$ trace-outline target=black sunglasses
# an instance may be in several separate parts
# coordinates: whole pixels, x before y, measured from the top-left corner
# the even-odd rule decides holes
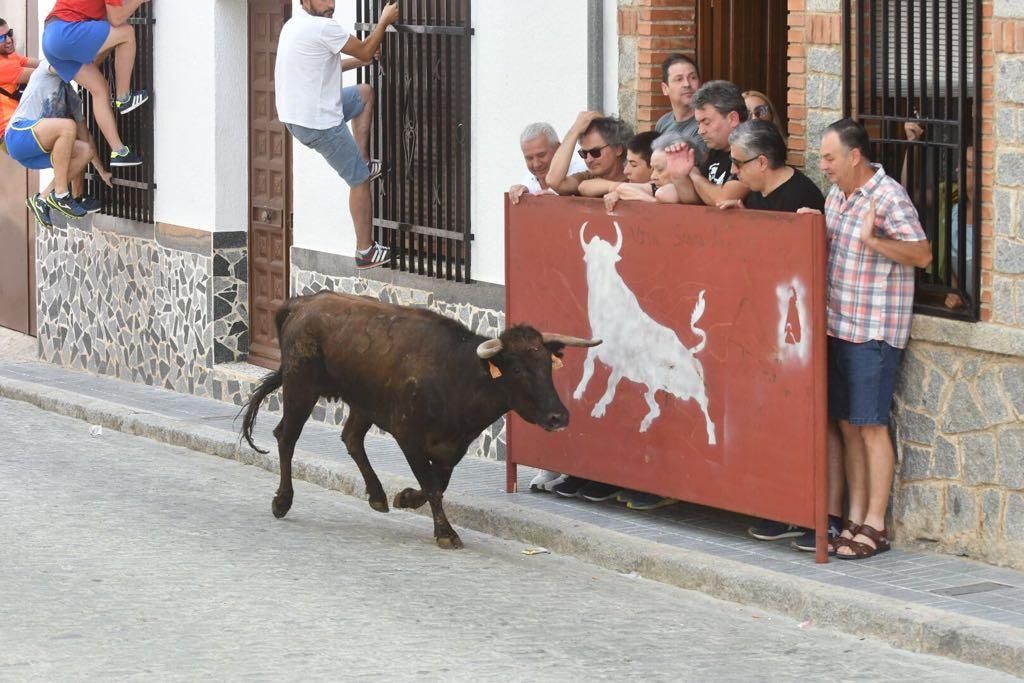
[[[582,149],[578,150],[578,153],[581,158],[585,160],[588,158],[588,155],[596,158],[600,157],[603,149],[610,146],[609,143],[601,146],[589,149]]]
[[[771,119],[771,111],[768,105],[759,105],[754,107],[751,113],[754,118],[760,120],[767,120]]]
[[[14,38],[14,29],[10,29],[5,33],[0,35],[0,42],[2,42],[9,38],[13,40]]]
[[[757,156],[750,158],[746,160],[741,160],[730,156],[730,162],[738,168],[742,168],[742,166],[748,163],[757,159],[761,155],[757,155]]]

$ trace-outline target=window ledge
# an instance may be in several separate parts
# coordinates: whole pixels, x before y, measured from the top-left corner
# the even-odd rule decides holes
[[[1009,356],[1024,358],[1024,329],[1003,325],[983,322],[971,323],[924,315],[915,315],[913,320],[911,339],[916,341],[931,342]]]

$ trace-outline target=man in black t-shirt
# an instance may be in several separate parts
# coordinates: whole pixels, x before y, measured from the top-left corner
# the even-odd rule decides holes
[[[719,208],[733,208],[743,206],[752,209],[794,212],[801,208],[810,208],[824,212],[824,197],[818,186],[800,171],[786,165],[786,148],[784,140],[775,125],[766,121],[750,120],[737,127],[729,136],[731,163],[731,172],[741,183],[750,188],[750,192],[742,202],[732,199],[719,202]]]
[[[703,163],[699,165],[694,164],[693,151],[688,148],[679,146],[667,149],[668,169],[681,203],[713,205],[732,199],[742,200],[749,190],[731,174],[729,135],[748,118],[748,112],[740,89],[734,84],[727,81],[718,80],[706,83],[693,95],[692,104],[699,132],[709,151]]]

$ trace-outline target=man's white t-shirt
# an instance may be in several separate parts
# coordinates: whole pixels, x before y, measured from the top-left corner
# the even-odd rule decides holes
[[[343,123],[341,50],[349,38],[349,33],[333,18],[315,17],[297,8],[294,16],[285,23],[280,35],[275,70],[276,105],[279,120],[284,123],[296,124],[308,128],[322,130],[333,128]]]
[[[525,174],[521,183],[531,195],[537,195],[543,192],[540,183],[534,175],[528,170]],[[567,176],[588,170],[586,164],[580,156],[574,151],[567,174]]]

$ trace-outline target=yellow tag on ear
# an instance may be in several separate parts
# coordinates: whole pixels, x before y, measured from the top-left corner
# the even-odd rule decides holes
[[[499,368],[491,362],[489,360],[488,365],[490,374],[493,379],[501,378],[502,374]]]
[[[557,370],[563,367],[563,363],[561,359],[556,356],[557,355],[552,354],[552,369]]]

